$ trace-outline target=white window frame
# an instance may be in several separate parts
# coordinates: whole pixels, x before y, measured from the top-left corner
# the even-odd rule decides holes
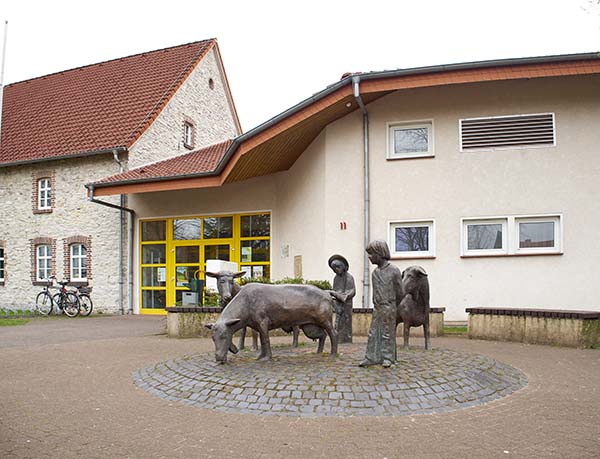
[[[48,279],[52,274],[52,246],[48,244],[41,244],[36,246],[36,279],[39,281],[44,281]],[[46,277],[40,277],[40,271],[46,271]],[[46,253],[41,254],[41,249],[44,248]]]
[[[436,250],[435,237],[435,219],[420,219],[418,220],[396,220],[388,222],[388,244],[390,248],[390,252],[392,259],[419,258],[434,258]],[[430,230],[428,235],[429,251],[417,251],[395,252],[395,228],[399,227],[426,227]]]
[[[462,219],[461,230],[461,238],[462,256],[483,256],[504,255],[508,254],[508,242],[509,236],[508,225],[508,221],[506,217],[501,217],[497,218],[468,219]],[[502,248],[498,249],[468,249],[468,226],[473,225],[485,225],[488,224],[502,224]]]
[[[5,278],[5,248],[4,246],[0,244],[0,282],[4,282]]]
[[[51,199],[52,187],[50,178],[45,177],[45,178],[38,179],[38,210],[47,210],[51,209]]]
[[[556,147],[557,143],[556,116],[554,112],[543,112],[541,113],[532,113],[505,115],[486,116],[478,117],[461,118],[458,123],[459,145],[459,151],[462,153],[489,151],[518,150],[528,149],[549,148]],[[553,144],[531,145],[521,145],[497,147],[492,147],[470,148],[466,150],[463,149],[463,144],[462,127],[463,121],[472,121],[513,117],[517,118],[519,117],[536,116],[539,115],[552,115],[553,133]]]
[[[183,134],[184,138],[184,145],[189,148],[193,148],[194,146],[194,126],[191,122],[187,121],[184,121],[184,130]]]
[[[83,282],[87,281],[87,249],[84,244],[79,243],[75,243],[70,245],[69,250],[70,257],[69,258],[71,278],[70,280],[73,281]],[[79,260],[79,267],[75,269],[74,262],[75,258]],[[76,255],[74,252],[75,247],[79,247],[79,253]],[[86,272],[86,276],[80,276],[84,268]],[[82,249],[85,250],[85,254],[82,255]],[[78,271],[79,276],[76,276],[76,271]]]
[[[474,217],[461,218],[461,257],[500,256],[541,255],[563,254],[563,215],[559,213],[553,214],[537,214],[506,216]],[[467,226],[475,224],[498,224],[503,223],[503,249],[475,250],[468,250],[468,239]],[[554,247],[524,248],[520,248],[520,223],[533,223],[536,222],[554,222],[554,239],[555,243]]]
[[[515,254],[537,254],[562,253],[562,219],[560,215],[551,216],[519,217],[515,218]],[[554,247],[540,247],[520,248],[520,223],[549,223],[554,223]]]
[[[433,119],[428,119],[426,120],[405,121],[391,122],[386,123],[387,143],[387,159],[393,160],[400,159],[420,158],[425,157],[434,157],[434,126]],[[398,129],[415,129],[418,128],[427,128],[428,144],[428,148],[427,152],[417,152],[395,153],[394,148],[394,132]]]

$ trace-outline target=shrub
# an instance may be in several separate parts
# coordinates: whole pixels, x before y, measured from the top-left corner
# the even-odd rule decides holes
[[[325,280],[309,280],[305,281],[303,278],[295,277],[286,277],[279,280],[273,281],[269,279],[264,277],[258,278],[242,278],[239,282],[241,286],[251,283],[276,284],[301,284],[312,285],[317,287],[323,290],[331,290],[332,287],[329,281]]]
[[[211,289],[206,289],[204,295],[204,303],[203,305],[207,307],[219,307],[220,305],[220,297],[218,292]]]

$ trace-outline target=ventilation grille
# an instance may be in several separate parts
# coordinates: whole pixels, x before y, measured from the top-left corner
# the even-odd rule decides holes
[[[461,119],[461,150],[520,147],[525,146],[542,146],[555,144],[554,113],[540,114],[470,119]]]

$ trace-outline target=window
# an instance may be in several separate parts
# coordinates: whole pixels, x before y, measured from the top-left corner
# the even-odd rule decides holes
[[[543,114],[533,114],[465,119],[460,119],[460,131],[461,151],[541,147],[556,146],[555,131],[555,121],[553,112]]]
[[[3,245],[1,241],[0,242],[0,283],[3,283],[5,279],[5,250]]]
[[[82,244],[72,244],[70,247],[70,267],[71,279],[69,280],[76,281],[87,281],[87,251],[86,247]]]
[[[389,142],[388,143],[388,159],[396,159],[434,156],[433,147],[433,125],[431,121],[422,121],[424,122],[402,123],[388,123]]]
[[[551,254],[562,253],[561,240],[561,215],[550,215],[548,216],[513,216],[479,219],[462,219],[462,256],[471,256],[516,255],[529,254]]]
[[[36,248],[36,280],[41,281],[47,280],[51,276],[52,266],[52,249],[51,245],[43,244],[45,245],[38,245]]]
[[[423,221],[389,222],[389,245],[391,249],[391,255],[395,258],[429,258],[435,256],[435,243],[434,220],[427,220]]]
[[[187,121],[185,121],[183,126],[184,126],[183,136],[184,138],[184,146],[189,149],[195,148],[194,147],[194,126],[191,122]]]
[[[51,182],[50,178],[43,178],[38,180],[38,210],[47,210],[51,209]]]

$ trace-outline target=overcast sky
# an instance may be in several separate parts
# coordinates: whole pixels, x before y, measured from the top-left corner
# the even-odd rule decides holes
[[[1,0],[0,18],[9,21],[4,80],[5,84],[97,62],[213,37],[217,37],[243,129],[249,130],[338,80],[347,71],[371,71],[494,59],[600,51],[600,8],[585,9],[590,0],[469,0],[321,1],[305,0],[297,2],[262,0],[131,1]]]

